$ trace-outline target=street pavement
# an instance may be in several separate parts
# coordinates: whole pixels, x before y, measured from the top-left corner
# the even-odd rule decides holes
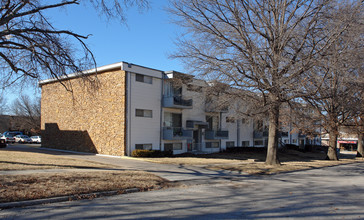
[[[128,194],[105,197],[89,200],[73,201],[10,209],[0,211],[0,219],[364,219],[364,163],[351,164],[265,176],[238,175],[237,173],[214,173],[206,172],[200,167],[191,168],[181,167],[179,172],[177,166],[167,169],[163,165],[161,173],[166,176],[174,174],[176,179],[183,180],[182,176],[186,175],[187,186],[163,190]],[[133,164],[142,168],[145,164],[138,160],[109,158],[113,161],[123,165],[128,163]],[[157,167],[149,166],[149,169],[156,172]],[[106,157],[97,156],[104,160]],[[83,156],[93,156],[91,155],[79,155]]]

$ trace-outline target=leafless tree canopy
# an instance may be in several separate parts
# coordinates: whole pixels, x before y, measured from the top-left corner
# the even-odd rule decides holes
[[[40,131],[40,118],[41,112],[40,99],[38,98],[34,99],[30,99],[30,97],[24,94],[15,100],[14,100],[10,107],[10,112],[11,110],[12,115],[16,116],[16,122],[14,122],[17,126],[18,129],[24,131],[34,133],[39,133]]]
[[[95,60],[85,41],[88,37],[66,30],[59,29],[51,24],[49,20],[44,14],[44,12],[53,8],[59,8],[82,3],[87,4],[91,4],[97,8],[102,14],[109,18],[119,17],[122,22],[125,21],[124,13],[124,9],[128,7],[136,4],[141,7],[146,6],[147,0],[93,0],[89,1],[75,0],[59,0],[55,1],[37,0],[0,0],[0,73],[1,87],[4,88],[22,80],[31,79],[58,78],[72,72],[78,72],[96,66]],[[75,40],[80,44],[83,51],[75,51],[76,46],[69,43]]]
[[[229,1],[221,0],[210,0],[206,1],[192,0],[174,0],[170,12],[177,17],[176,22],[186,29],[186,36],[180,38],[178,42],[179,50],[173,57],[182,59],[192,71],[209,80],[216,80],[230,85],[243,91],[254,92],[265,108],[261,108],[269,114],[269,134],[268,151],[266,163],[271,164],[279,164],[278,158],[276,158],[278,121],[280,104],[313,92],[302,89],[300,85],[305,76],[304,73],[312,69],[336,40],[340,34],[347,26],[346,22],[332,23],[329,30],[325,28],[330,15],[329,12],[336,7],[336,1],[294,0],[269,0],[265,1],[233,0]]]

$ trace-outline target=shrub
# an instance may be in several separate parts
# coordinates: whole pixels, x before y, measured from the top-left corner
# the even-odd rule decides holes
[[[133,157],[169,157],[173,155],[173,153],[172,151],[168,151],[152,150],[146,150],[136,149],[138,150],[134,150],[131,155]]]
[[[266,153],[267,149],[266,147],[230,147],[232,148],[228,148],[223,152],[232,153],[236,153],[253,152],[262,152]]]
[[[290,144],[286,144],[285,146],[287,149],[299,151],[300,149],[298,145]]]

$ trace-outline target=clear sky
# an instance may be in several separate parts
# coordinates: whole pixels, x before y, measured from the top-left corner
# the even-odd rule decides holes
[[[56,10],[49,14],[56,26],[74,31],[80,34],[86,35],[91,34],[87,42],[95,56],[99,66],[110,64],[122,61],[130,62],[136,64],[162,70],[171,70],[184,71],[178,60],[169,60],[167,55],[175,50],[173,42],[177,35],[178,31],[178,27],[170,22],[170,16],[163,8],[168,5],[168,0],[150,0],[150,9],[141,13],[139,13],[137,8],[132,8],[127,11],[127,23],[125,26],[116,20],[107,21],[104,17],[100,17],[93,7],[83,5],[68,7],[68,10]]]
[[[163,9],[168,5],[168,0],[150,0],[150,8],[141,13],[135,8],[131,8],[126,12],[127,24],[122,24],[117,20],[113,20],[107,21],[106,17],[100,17],[96,10],[90,6],[80,5],[76,5],[62,9],[53,9],[46,14],[56,28],[61,28],[73,31],[83,35],[92,35],[85,41],[91,49],[95,56],[98,66],[101,66],[123,61],[165,71],[174,70],[184,72],[183,66],[179,60],[171,60],[167,56],[177,49],[173,43],[178,33],[179,27],[171,23],[170,15]],[[5,91],[5,95],[8,103],[11,103],[19,94],[19,88],[13,88]],[[39,90],[34,92],[34,88],[27,88],[22,92],[27,94],[31,97],[40,95]]]

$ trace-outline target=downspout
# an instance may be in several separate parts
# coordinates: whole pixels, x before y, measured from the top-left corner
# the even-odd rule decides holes
[[[239,119],[236,120],[237,124],[237,145],[235,146],[240,146],[240,123],[239,125],[240,121]]]
[[[220,130],[222,130],[222,113],[220,110],[220,123],[219,121],[220,126]],[[223,140],[219,139],[219,149],[220,147],[219,151],[221,152],[222,150],[222,141]]]
[[[160,137],[159,150],[162,151],[162,136],[163,134],[162,135],[163,129],[163,118],[162,120],[163,114],[163,97],[164,81],[164,74],[165,73],[161,72],[161,95],[160,112]]]
[[[128,73],[129,72],[125,71],[125,101],[124,110],[125,108],[124,116],[125,120],[124,124],[125,128],[123,129],[125,129],[124,133],[125,141],[124,143],[125,149],[124,155],[129,156],[130,156],[129,152],[128,142],[129,144],[128,137],[129,133],[128,128],[129,130],[128,123],[129,125],[128,114],[129,113],[128,106],[128,100],[129,102],[128,95],[129,95],[128,88],[129,83],[128,82]]]
[[[129,86],[129,100],[130,102],[128,108],[129,106],[129,130],[128,128],[129,132],[129,145],[128,143],[129,147],[128,149],[129,153],[128,156],[131,156],[131,128],[132,125],[131,120],[132,122],[131,117],[132,113],[131,112],[131,92],[132,94],[131,89],[131,72],[128,72]]]

